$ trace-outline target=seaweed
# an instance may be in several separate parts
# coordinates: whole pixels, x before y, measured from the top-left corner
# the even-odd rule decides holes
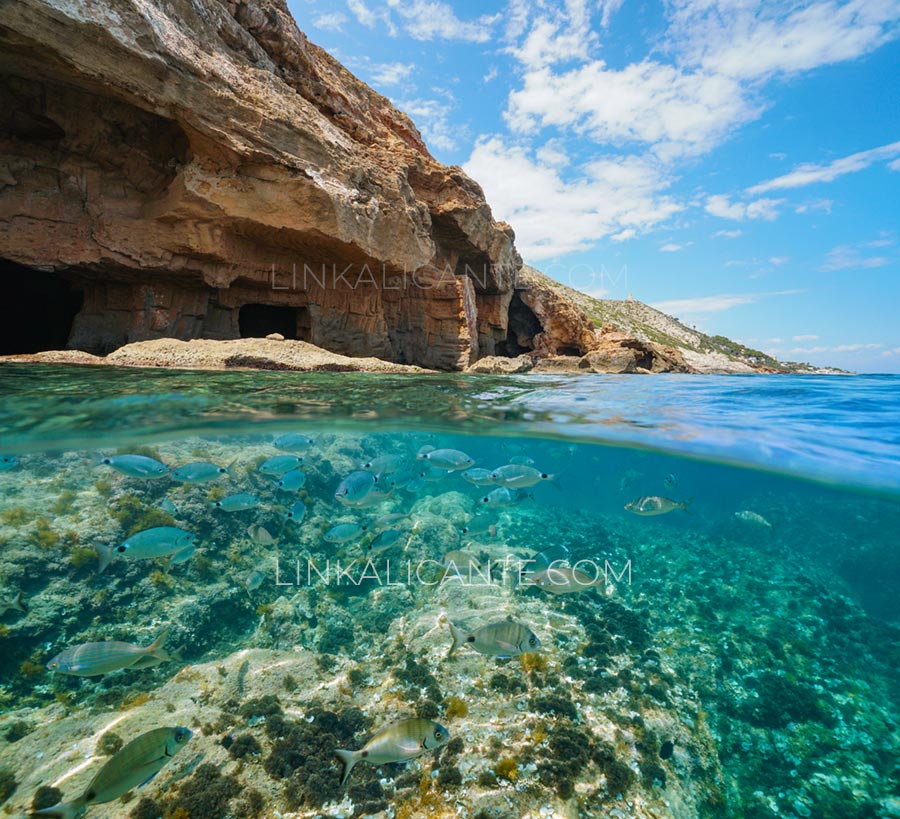
[[[417,717],[428,719],[436,719],[439,715],[439,710],[438,706],[434,701],[427,699],[418,702],[415,709]]]
[[[231,757],[235,759],[242,759],[249,756],[259,756],[262,752],[262,747],[256,738],[252,734],[244,733],[231,738],[231,741],[227,747]]]
[[[210,763],[203,763],[197,767],[193,775],[188,779],[181,783],[174,795],[163,800],[164,815],[173,819],[183,810],[182,816],[192,819],[219,819],[225,813],[230,801],[241,792],[241,786],[236,778],[223,775],[217,767]]]
[[[100,754],[110,756],[114,754],[123,747],[124,743],[122,739],[118,734],[111,732],[106,732],[100,738],[97,744],[97,749]]]
[[[462,784],[462,773],[456,765],[442,765],[437,780],[439,786],[445,788],[457,786]]]
[[[23,720],[16,720],[9,725],[3,735],[5,740],[10,743],[14,743],[21,739],[32,731],[32,726],[27,722]]]
[[[271,694],[267,694],[257,698],[251,699],[242,704],[239,712],[241,716],[247,719],[255,717],[270,717],[277,714],[280,715],[283,711],[277,696]]]
[[[558,694],[549,694],[544,696],[533,697],[529,701],[529,707],[537,712],[546,714],[551,713],[561,716],[567,717],[573,720],[578,719],[578,712],[574,703],[570,700]]]
[[[320,653],[335,655],[341,653],[342,648],[347,654],[353,648],[355,635],[352,629],[347,626],[339,624],[332,624],[327,627],[322,636],[319,640],[317,648]]]
[[[52,786],[42,785],[37,788],[32,798],[31,809],[33,811],[41,810],[52,806],[63,800],[63,794],[62,790]]]
[[[14,793],[18,786],[14,774],[9,768],[4,767],[0,769],[0,803],[4,802]]]
[[[464,718],[468,713],[468,708],[467,704],[461,697],[449,696],[443,700],[444,715],[449,721],[458,718]]]
[[[111,504],[109,511],[110,516],[117,521],[124,531],[126,538],[140,531],[159,526],[175,526],[176,522],[172,516],[160,509],[147,505],[134,496],[126,496],[118,499]]]
[[[265,732],[271,737],[277,737],[263,765],[267,773],[275,779],[287,779],[284,795],[291,810],[295,810],[301,806],[318,807],[336,798],[340,791],[340,777],[337,764],[332,760],[335,749],[351,747],[356,741],[356,736],[368,727],[368,720],[358,708],[350,708],[338,713],[313,706],[307,709],[307,719],[297,722],[285,721],[281,715],[270,717]],[[354,772],[354,783],[366,781],[371,772],[364,769],[358,773]]]

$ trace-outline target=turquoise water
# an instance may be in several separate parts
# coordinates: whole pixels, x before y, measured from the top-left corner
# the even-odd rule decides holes
[[[12,813],[78,796],[120,743],[160,726],[183,725],[194,733],[187,746],[144,789],[88,809],[88,816],[145,817],[297,816],[900,817],[900,671],[900,380],[896,377],[410,377],[343,374],[227,373],[5,366],[0,369],[0,452],[18,462],[0,473],[0,603],[23,593],[27,613],[10,606],[0,617],[0,793]],[[334,749],[359,749],[383,728],[413,717],[438,722],[449,736],[437,753],[428,746],[411,761],[359,762],[343,787]],[[155,663],[81,678],[46,667],[61,651],[84,643],[117,640],[146,647],[164,631],[167,654]],[[203,460],[225,470],[203,483],[129,476],[100,461],[125,455],[153,457],[170,469]],[[144,558],[115,548],[157,526],[175,526],[192,537],[190,549]],[[294,431],[310,438],[288,489],[264,462],[289,453],[273,442]],[[529,486],[492,496],[500,479],[475,487],[463,473],[508,465]],[[487,645],[479,627],[514,622],[541,645]],[[560,594],[535,581],[544,573],[576,566],[584,573]],[[353,478],[352,506],[335,498],[344,479],[379,457],[368,478]],[[472,459],[457,470],[429,453],[449,448]],[[627,507],[672,507],[660,515],[637,515]],[[452,658],[450,620],[465,638]]]

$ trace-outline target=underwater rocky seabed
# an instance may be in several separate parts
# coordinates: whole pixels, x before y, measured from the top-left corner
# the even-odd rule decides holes
[[[841,491],[762,473],[621,448],[539,439],[456,437],[420,431],[383,432],[361,419],[353,431],[306,428],[316,442],[304,455],[306,519],[299,524],[283,520],[294,500],[256,467],[277,451],[269,433],[175,438],[146,445],[21,455],[19,467],[0,473],[0,598],[25,592],[30,613],[9,610],[0,619],[0,797],[7,815],[57,801],[45,788],[78,766],[59,786],[66,798],[80,794],[104,756],[140,733],[160,725],[186,725],[196,735],[152,783],[117,802],[90,808],[88,816],[183,819],[260,816],[669,817],[900,817],[899,630],[896,604],[898,505],[894,499]],[[568,546],[571,559],[607,560],[617,571],[631,561],[631,584],[611,578],[606,588],[561,597],[514,583],[380,586],[378,582],[276,586],[273,563],[279,557],[283,582],[294,581],[293,561],[363,558],[366,539],[336,546],[321,535],[340,520],[371,524],[381,513],[407,511],[401,539],[374,563],[435,560],[462,546],[482,559],[529,555],[551,544]],[[460,533],[486,493],[455,474],[393,494],[382,506],[355,511],[333,499],[340,479],[376,455],[403,454],[412,465],[422,445],[459,447],[488,468],[525,455],[559,479],[512,508],[494,510],[497,532],[472,539]],[[357,765],[344,789],[332,750],[361,747],[376,728],[415,714],[439,720],[454,737],[445,748],[404,765]],[[102,638],[148,644],[165,628],[180,660],[88,679],[50,673],[44,664],[65,647]],[[500,661],[464,648],[447,660],[450,634],[440,614],[472,627],[511,615],[532,628],[542,641],[542,652]],[[98,575],[94,548],[156,525],[179,525],[198,535],[199,550],[184,563],[116,559]],[[170,466],[206,459],[230,468],[219,481],[201,485],[126,477],[97,462],[117,451],[152,455]],[[640,519],[622,509],[629,500],[652,493],[694,499],[689,512]],[[211,501],[243,490],[260,496],[259,508],[232,514],[210,506]],[[259,545],[247,532],[259,523],[276,536],[276,545]],[[740,510],[754,510],[773,528],[735,518]],[[260,569],[267,577],[251,592],[246,579]],[[442,573],[431,563],[421,575],[433,583]],[[164,497],[176,504],[177,516],[159,509]]]

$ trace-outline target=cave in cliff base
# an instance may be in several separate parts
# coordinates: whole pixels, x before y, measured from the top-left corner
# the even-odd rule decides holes
[[[83,294],[58,274],[33,269],[0,259],[0,270],[4,283],[4,298],[0,307],[0,354],[24,354],[66,348],[74,320],[82,305]]]
[[[524,302],[518,292],[515,292],[510,302],[508,316],[508,331],[506,339],[497,345],[497,354],[502,356],[513,357],[529,352],[533,349],[533,337],[544,330],[536,315]]]
[[[308,310],[304,307],[282,306],[256,303],[258,304],[245,304],[239,308],[239,330],[241,338],[263,338],[270,334],[277,333],[290,340],[309,340],[309,325]]]

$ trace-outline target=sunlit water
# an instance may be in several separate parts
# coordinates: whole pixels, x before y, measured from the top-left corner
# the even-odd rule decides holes
[[[10,607],[0,619],[0,793],[12,812],[27,810],[39,786],[58,784],[66,799],[79,795],[102,764],[97,745],[105,730],[127,741],[157,725],[186,724],[196,735],[154,782],[129,799],[88,808],[89,816],[190,817],[295,814],[303,816],[567,816],[900,817],[898,707],[900,651],[900,381],[895,377],[408,377],[341,374],[223,373],[5,366],[0,371],[0,453],[19,461],[0,475],[0,603],[24,593],[28,613]],[[454,744],[404,764],[358,765],[343,788],[334,748],[358,749],[381,727],[414,715],[435,720],[447,728]],[[177,657],[158,665],[83,678],[50,671],[45,664],[68,646],[115,639],[147,646],[164,629]],[[532,464],[546,478],[506,499],[418,456],[432,449],[458,449],[482,468]],[[451,638],[445,617],[468,632],[508,617],[534,631],[542,650],[508,658],[486,656],[465,645],[447,659]],[[98,552],[160,524],[192,533],[197,549],[168,561],[117,556],[98,574]],[[203,460],[228,469],[209,483],[131,477],[99,462],[119,454],[151,455],[170,468]],[[286,432],[302,432],[313,440],[300,454],[303,485],[288,491],[259,466],[284,452],[272,443]],[[579,567],[597,581],[567,594],[551,594],[533,581],[548,562]],[[388,454],[392,462],[352,506],[334,497],[344,477]],[[459,549],[478,560],[476,576],[447,576],[440,563]],[[667,514],[643,517],[624,507],[648,496],[675,502]],[[238,512],[214,504],[247,493]]]

